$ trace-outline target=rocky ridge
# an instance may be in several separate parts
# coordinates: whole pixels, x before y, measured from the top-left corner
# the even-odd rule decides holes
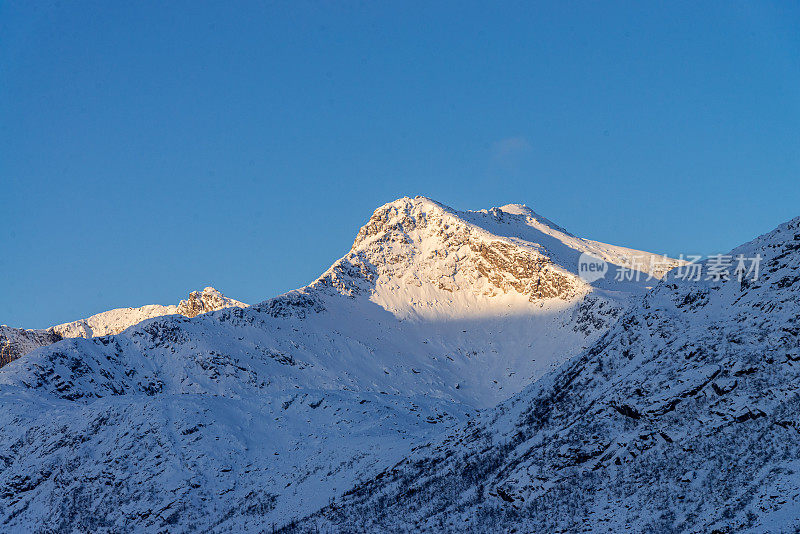
[[[94,315],[88,318],[43,329],[31,329],[15,328],[4,325],[0,326],[0,367],[40,347],[46,346],[63,339],[80,337],[85,338],[117,334],[140,322],[150,318],[176,314],[192,317],[205,313],[231,307],[246,307],[246,304],[227,297],[212,287],[206,287],[203,291],[192,291],[188,297],[177,305],[148,305],[136,308],[120,308]]]

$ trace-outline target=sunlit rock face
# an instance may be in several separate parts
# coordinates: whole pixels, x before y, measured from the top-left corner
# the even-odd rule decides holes
[[[202,292],[194,291],[190,293],[188,299],[180,301],[176,309],[176,313],[190,317],[194,317],[201,314],[230,307],[245,307],[248,305],[227,297],[212,287],[206,287]]]
[[[514,242],[510,239],[493,234],[468,220],[481,217],[478,212],[461,214],[427,199],[403,199],[378,209],[359,233],[346,260],[356,269],[338,270],[337,277],[330,276],[331,280],[339,280],[354,271],[376,285],[392,282],[410,284],[419,287],[426,284],[447,292],[466,291],[479,296],[493,296],[514,292],[527,297],[529,301],[551,298],[569,299],[585,291],[580,280],[563,268],[553,263],[546,250],[534,243]],[[490,217],[502,218],[504,212],[494,209]],[[526,224],[521,216],[517,224]]]

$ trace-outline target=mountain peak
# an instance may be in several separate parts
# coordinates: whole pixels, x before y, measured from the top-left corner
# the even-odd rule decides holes
[[[578,238],[521,203],[478,211],[459,211],[426,197],[401,198],[379,207],[357,234],[350,252],[337,262],[312,285],[350,296],[365,295],[388,310],[401,313],[452,314],[454,310],[485,310],[499,305],[515,309],[551,299],[569,301],[599,288],[626,294],[644,292],[646,275],[641,282],[623,283],[614,281],[612,276],[591,286],[577,276],[580,254],[589,253],[616,266],[633,266],[636,255],[650,258],[656,255]]]
[[[210,286],[203,289],[202,292],[194,291],[190,293],[188,299],[181,301],[176,309],[176,313],[190,317],[194,317],[200,314],[229,307],[245,307],[248,305],[225,296],[221,292]]]
[[[534,212],[526,205],[524,204],[511,203],[513,204],[507,204],[498,208],[499,209],[505,212],[518,215],[523,214],[529,214]]]

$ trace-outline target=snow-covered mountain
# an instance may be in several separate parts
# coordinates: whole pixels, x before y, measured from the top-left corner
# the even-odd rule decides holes
[[[315,312],[292,340],[309,339],[302,347],[281,349],[292,352],[307,351],[302,357],[314,362],[321,351],[311,339],[335,337],[323,351],[330,355],[318,363],[328,368],[337,364],[341,354],[361,352],[376,373],[365,381],[352,375],[350,361],[334,374],[340,380],[357,381],[360,388],[374,389],[378,383],[387,392],[442,396],[476,407],[494,406],[593,341],[608,328],[632,296],[641,294],[658,279],[643,273],[639,280],[615,280],[619,268],[654,265],[657,277],[677,264],[676,260],[575,237],[523,205],[514,205],[472,212],[458,211],[423,197],[401,199],[378,208],[359,232],[349,253],[307,287],[260,305],[262,309],[301,307]],[[579,257],[587,252],[610,263],[610,274],[591,285],[578,276]]]
[[[401,532],[797,532],[800,528],[800,260],[800,221],[799,217],[731,252],[731,257],[762,258],[759,279],[696,280],[673,271],[586,351],[507,401],[452,431],[448,436],[423,445],[402,461],[389,467],[298,525],[289,525],[284,531]]]
[[[246,304],[225,296],[213,287],[207,287],[202,291],[194,291],[177,305],[148,305],[136,308],[119,308],[100,313],[85,319],[63,324],[40,330],[17,328],[0,325],[0,366],[10,362],[37,348],[48,345],[65,338],[104,336],[119,333],[131,326],[151,318],[176,314],[193,317],[199,314],[231,307],[246,307]]]
[[[368,479],[475,413],[509,397],[599,338],[614,323],[631,298],[642,295],[654,280],[615,280],[614,272],[632,266],[661,275],[676,262],[654,255],[577,238],[522,205],[465,213],[419,197],[401,199],[378,209],[359,233],[349,253],[309,286],[246,308],[235,307],[191,317],[168,315],[147,319],[115,335],[67,339],[36,350],[0,369],[0,523],[5,528],[110,531],[261,531],[316,511],[342,492]],[[585,252],[611,263],[610,275],[590,284],[578,277],[578,258]]]

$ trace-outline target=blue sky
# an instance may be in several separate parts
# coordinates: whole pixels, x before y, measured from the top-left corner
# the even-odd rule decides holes
[[[576,234],[611,243],[671,254],[723,252],[800,213],[800,8],[794,3],[745,2],[627,3],[594,2],[490,3],[128,2],[0,2],[0,248],[0,324],[41,328],[116,307],[175,302],[192,289],[212,285],[235,298],[253,303],[309,282],[348,250],[357,231],[377,206],[402,196],[425,195],[460,209],[480,209],[514,202],[525,203]]]

